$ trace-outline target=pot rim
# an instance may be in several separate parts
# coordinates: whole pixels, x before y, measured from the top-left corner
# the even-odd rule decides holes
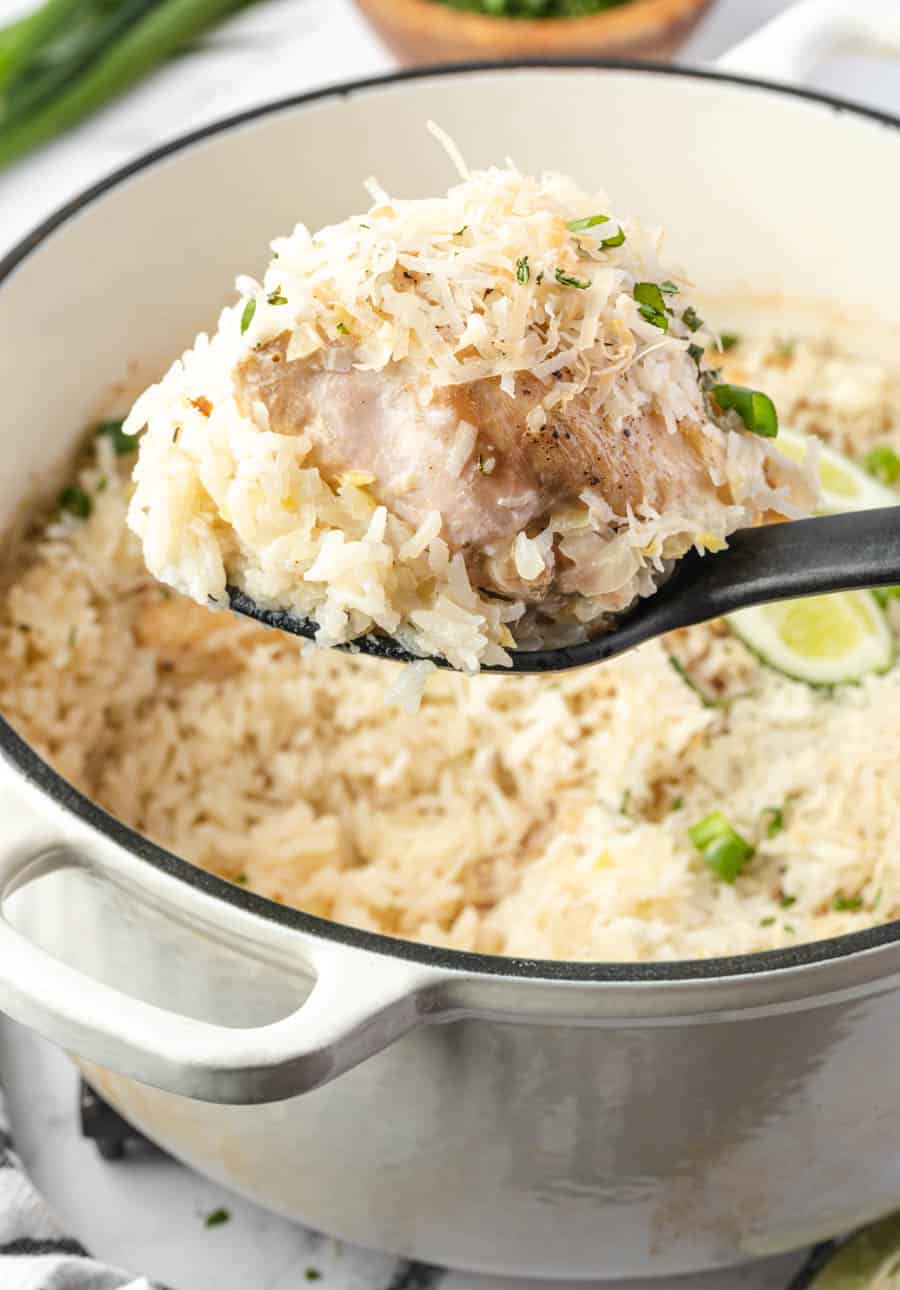
[[[435,968],[514,979],[588,983],[667,983],[752,976],[762,973],[807,967],[884,947],[900,941],[900,919],[861,931],[786,948],[718,958],[656,962],[586,962],[527,959],[454,950],[362,930],[277,903],[207,872],[151,841],[104,810],[69,783],[40,756],[0,713],[0,756],[59,807],[151,866],[203,893],[287,929],[295,929],[324,940]],[[265,116],[321,101],[419,80],[477,73],[527,70],[616,71],[724,83],[812,103],[900,130],[900,117],[828,93],[718,70],[631,60],[568,57],[458,62],[396,71],[275,99],[217,120],[148,151],[93,184],[61,206],[25,236],[0,261],[0,287],[48,237],[110,191],[137,174],[191,146]]]

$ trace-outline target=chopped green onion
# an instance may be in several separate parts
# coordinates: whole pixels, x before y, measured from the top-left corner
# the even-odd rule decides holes
[[[321,1271],[319,1269],[312,1267],[307,1267],[305,1271],[305,1278],[309,1281],[315,1281],[321,1279],[322,1275]]]
[[[611,217],[601,214],[594,215],[566,222],[567,230],[574,233],[585,231],[608,222]]]
[[[570,287],[582,290],[588,289],[591,285],[590,279],[583,279],[567,274],[561,269],[557,268],[555,272],[555,277],[558,284],[565,287]]]
[[[671,812],[674,812],[681,809],[684,804],[684,800],[683,796],[678,796],[672,800],[669,808]]]
[[[783,930],[789,934],[796,934],[796,929],[792,924],[785,923],[783,926]]]
[[[606,223],[610,222],[610,216],[598,214],[591,216],[567,222],[566,227],[570,232],[576,233],[586,231]],[[599,239],[599,246],[604,249],[621,246],[625,240],[625,234],[621,227],[617,233],[605,239]]]
[[[893,485],[900,481],[900,456],[888,445],[879,445],[870,451],[864,459],[864,464],[867,471],[881,482],[887,485]]]
[[[210,1228],[216,1227],[225,1224],[230,1220],[231,1214],[226,1208],[220,1207],[207,1215],[205,1219],[205,1227]]]
[[[722,880],[729,883],[734,882],[754,853],[754,849],[733,827],[721,811],[714,811],[688,830],[688,836],[712,871]]]
[[[255,297],[249,297],[246,302],[241,316],[240,329],[242,334],[246,333],[253,320],[256,311],[257,303]]]
[[[59,497],[59,505],[61,509],[81,519],[87,519],[92,512],[93,504],[91,497],[81,488],[76,485],[70,485],[63,490]]]
[[[108,486],[108,479],[105,477],[101,477],[98,481],[96,488],[96,493],[99,494],[105,491]]]
[[[458,237],[462,236],[467,230],[469,227],[467,223],[459,229],[454,232],[453,236]]]
[[[638,282],[633,289],[633,295],[638,304],[640,313],[648,322],[664,331],[668,331],[669,323],[663,294],[658,284],[647,282]]]
[[[536,280],[536,285],[540,287],[544,277],[544,273],[542,269],[538,274]]]
[[[882,608],[886,608],[889,602],[894,599],[900,599],[900,586],[896,585],[886,587],[873,589],[873,594],[876,600]]]
[[[791,907],[797,902],[797,897],[795,896],[783,894],[780,902],[781,908],[786,909]]]
[[[784,828],[784,812],[782,808],[774,807],[766,807],[762,813],[762,819],[765,830],[765,836],[770,839],[776,837]]]
[[[349,330],[343,322],[338,322],[336,328],[337,332],[342,335],[349,335]]]
[[[833,907],[836,912],[858,912],[863,906],[863,900],[861,896],[846,897],[839,893],[835,898],[833,902]]]
[[[129,455],[137,449],[137,437],[123,433],[123,422],[119,420],[109,420],[101,423],[95,428],[95,435],[108,437],[111,441],[116,455],[121,456]]]
[[[689,306],[682,312],[682,320],[691,332],[695,332],[704,326],[704,321],[697,313],[693,306]]]
[[[267,295],[267,302],[274,306],[288,304],[287,297],[283,295],[281,286],[280,285]]]
[[[516,273],[517,282],[521,285],[527,284],[530,278],[529,258],[527,255],[517,260]]]
[[[705,350],[702,346],[693,343],[688,346],[688,353],[695,363],[699,371]]]
[[[731,332],[722,332],[719,337],[722,351],[727,352],[734,348],[740,342],[740,338],[739,334]]]
[[[679,287],[670,280],[665,280],[659,284],[661,292],[666,295],[674,295],[679,293]]]
[[[768,916],[760,919],[759,926],[762,928],[770,927],[774,924],[776,920],[774,916]]]
[[[712,387],[711,394],[718,408],[723,412],[733,410],[740,418],[748,430],[763,437],[776,437],[778,432],[778,421],[777,412],[771,399],[764,393],[740,386],[727,384],[720,384]]]

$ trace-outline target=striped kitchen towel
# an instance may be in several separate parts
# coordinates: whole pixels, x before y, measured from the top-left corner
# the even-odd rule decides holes
[[[55,1217],[29,1180],[14,1149],[2,1095],[0,1090],[0,1290],[165,1290],[158,1285],[101,1264],[91,1258],[79,1242],[66,1235]]]

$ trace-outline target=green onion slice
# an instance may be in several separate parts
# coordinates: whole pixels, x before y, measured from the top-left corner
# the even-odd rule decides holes
[[[665,280],[659,284],[661,292],[666,295],[674,295],[679,293],[679,287],[670,280]]]
[[[682,319],[685,325],[692,333],[698,330],[704,325],[704,321],[697,313],[693,306],[689,306],[682,312]]]
[[[584,232],[596,227],[610,222],[610,216],[598,214],[566,222],[567,230],[574,233]],[[617,233],[607,238],[599,239],[599,246],[604,249],[621,246],[625,240],[625,233],[620,227]]]
[[[773,838],[783,831],[784,827],[784,812],[782,808],[774,807],[766,807],[762,813],[762,819],[764,827],[765,836],[769,839]]]
[[[570,287],[582,290],[588,289],[591,285],[590,279],[583,279],[567,274],[561,269],[557,268],[555,272],[555,277],[558,284],[565,287]]]
[[[638,282],[633,289],[633,296],[638,304],[640,314],[648,322],[662,330],[668,332],[669,322],[662,290],[657,284],[648,282]]]
[[[740,342],[740,338],[739,334],[731,332],[721,332],[719,338],[722,351],[727,352],[734,348]]]
[[[900,481],[900,456],[888,445],[879,445],[871,450],[864,459],[864,465],[867,471],[881,482],[887,485],[893,485]]]
[[[59,505],[61,509],[81,519],[87,519],[92,512],[93,504],[91,497],[81,488],[76,485],[70,485],[63,490],[59,497]]]
[[[240,326],[241,334],[245,334],[252,322],[256,311],[257,303],[255,297],[249,297],[246,302],[241,317]]]
[[[529,258],[527,255],[517,260],[516,269],[516,276],[517,282],[521,285],[527,284],[530,279],[530,273]]]
[[[736,831],[721,811],[714,811],[688,830],[688,836],[703,857],[705,862],[717,877],[726,882],[733,883],[754,854],[754,848]]]
[[[778,432],[778,418],[774,403],[766,394],[742,386],[727,384],[719,384],[712,387],[710,393],[720,411],[735,411],[748,431],[764,437],[776,437]]]
[[[280,285],[267,295],[267,302],[272,306],[288,304],[287,297],[283,295],[281,286]]]
[[[123,422],[119,420],[107,420],[96,426],[95,435],[107,437],[111,440],[116,456],[123,456],[128,455],[137,449],[137,436],[127,435],[123,432]]]

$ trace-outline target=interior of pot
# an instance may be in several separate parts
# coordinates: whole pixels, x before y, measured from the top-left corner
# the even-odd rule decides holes
[[[802,314],[805,328],[841,324],[848,347],[897,351],[897,325],[873,325],[872,310],[889,311],[900,290],[900,260],[892,253],[900,217],[900,187],[883,183],[899,164],[900,132],[888,120],[784,91],[698,74],[635,68],[523,67],[396,78],[343,93],[316,95],[208,132],[151,160],[77,203],[11,257],[0,273],[0,382],[4,391],[6,451],[0,464],[0,531],[8,531],[31,497],[56,485],[87,423],[165,367],[200,329],[214,327],[219,308],[232,297],[235,272],[262,273],[271,239],[301,220],[313,228],[342,218],[366,202],[361,180],[374,173],[388,192],[409,196],[443,190],[455,180],[451,163],[424,127],[430,118],[449,130],[470,166],[486,166],[510,156],[522,170],[562,169],[590,190],[603,187],[619,207],[670,229],[668,248],[712,294],[728,296],[731,322],[750,320],[763,297],[768,323]]]

